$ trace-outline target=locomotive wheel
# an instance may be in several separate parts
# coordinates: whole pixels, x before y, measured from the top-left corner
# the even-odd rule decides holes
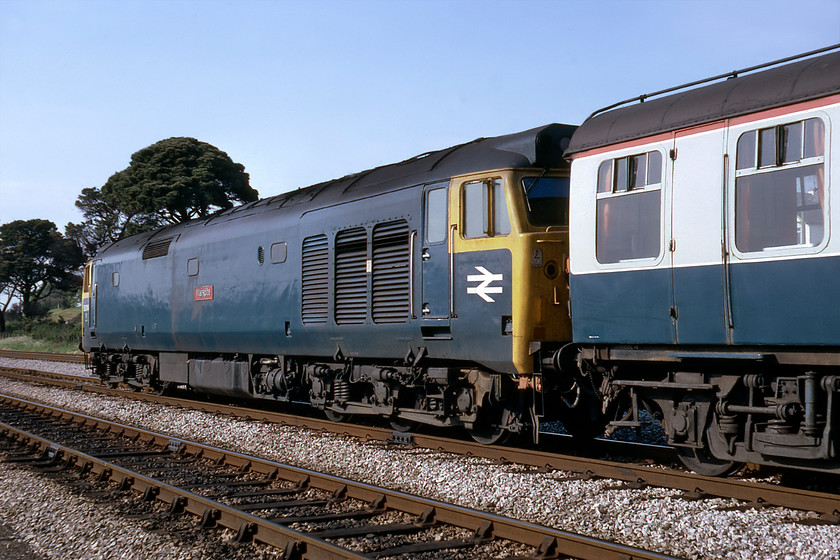
[[[503,427],[510,412],[501,407],[488,407],[484,406],[479,410],[477,419],[469,433],[470,437],[477,442],[486,445],[502,444],[510,438],[511,432]]]
[[[342,413],[329,409],[324,409],[325,416],[332,422],[341,423],[346,422],[350,418],[349,414]]]
[[[680,461],[689,469],[699,474],[707,476],[727,476],[738,472],[744,465],[743,463],[718,459],[711,454],[708,449],[702,449],[678,447],[676,449]]]
[[[414,431],[418,428],[419,424],[415,422],[398,418],[389,418],[389,423],[393,430],[399,432],[409,432]]]

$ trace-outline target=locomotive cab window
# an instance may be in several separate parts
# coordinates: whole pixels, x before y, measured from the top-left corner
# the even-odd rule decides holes
[[[445,186],[438,188],[430,188],[426,191],[425,220],[425,233],[427,243],[434,244],[441,243],[446,241],[447,233],[447,190]]]
[[[660,230],[662,170],[662,155],[657,150],[645,153],[607,160],[599,165],[596,201],[597,206],[596,257],[599,263],[606,264],[655,258],[660,254],[661,238]]]
[[[476,238],[508,235],[511,231],[511,225],[509,220],[502,182],[500,178],[466,183],[463,188],[463,234],[465,238]]]
[[[526,177],[521,180],[524,191],[528,220],[531,225],[540,227],[557,226],[567,226],[569,221],[569,177]]]
[[[735,191],[735,246],[743,253],[785,249],[806,249],[818,247],[826,239],[825,136],[825,125],[819,117],[745,132],[737,140]]]

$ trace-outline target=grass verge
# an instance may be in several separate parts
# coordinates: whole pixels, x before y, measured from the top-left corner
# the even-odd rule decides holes
[[[26,351],[35,352],[74,353],[81,353],[78,347],[78,341],[72,342],[58,342],[46,340],[39,340],[27,335],[17,335],[5,338],[0,338],[0,350]]]

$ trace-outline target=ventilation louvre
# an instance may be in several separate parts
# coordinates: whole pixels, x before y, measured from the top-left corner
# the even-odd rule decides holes
[[[302,302],[301,319],[304,324],[326,323],[328,316],[329,292],[329,274],[328,241],[326,235],[319,235],[304,239],[302,246]]]
[[[372,277],[372,315],[374,323],[403,323],[407,321],[410,311],[410,283],[409,272],[410,246],[409,227],[407,221],[401,220],[378,225],[374,228],[372,240],[373,250]]]
[[[175,238],[175,236],[168,237],[155,240],[148,242],[144,247],[142,255],[143,260],[160,257],[168,255],[169,247]]]
[[[354,228],[337,233],[335,241],[335,324],[359,324],[364,323],[367,317],[368,297],[367,272],[367,236],[365,228]]]

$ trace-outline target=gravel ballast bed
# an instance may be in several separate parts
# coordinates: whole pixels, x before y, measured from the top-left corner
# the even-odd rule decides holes
[[[775,559],[840,558],[840,527],[833,525],[809,525],[796,523],[815,518],[816,514],[779,508],[740,511],[738,501],[721,499],[690,501],[680,499],[681,492],[667,489],[620,490],[621,482],[606,480],[587,481],[567,480],[567,473],[557,472],[542,473],[520,465],[501,465],[479,458],[469,458],[419,449],[412,450],[392,449],[379,442],[361,442],[344,436],[217,416],[217,415],[88,394],[79,391],[37,387],[0,378],[2,392],[154,430],[341,476],[600,538],[686,558]],[[152,558],[130,548],[116,558]],[[23,533],[15,517],[2,508],[3,519]],[[51,557],[60,557],[60,551],[36,547],[32,547]],[[56,513],[51,519],[54,524],[74,521]],[[62,368],[74,364],[53,364]],[[6,483],[7,471],[0,472]]]
[[[93,377],[90,371],[85,369],[84,364],[64,362],[11,358],[5,357],[0,357],[0,367],[27,369],[38,371],[64,374],[69,375],[76,375],[82,377]]]
[[[164,537],[142,530],[138,524],[125,520],[106,506],[73,494],[63,485],[25,470],[0,463],[0,479],[5,487],[15,490],[0,492],[0,517],[17,531],[16,537],[28,543],[33,551],[50,558],[104,559],[164,559],[183,560],[213,558],[200,549],[191,549]]]

